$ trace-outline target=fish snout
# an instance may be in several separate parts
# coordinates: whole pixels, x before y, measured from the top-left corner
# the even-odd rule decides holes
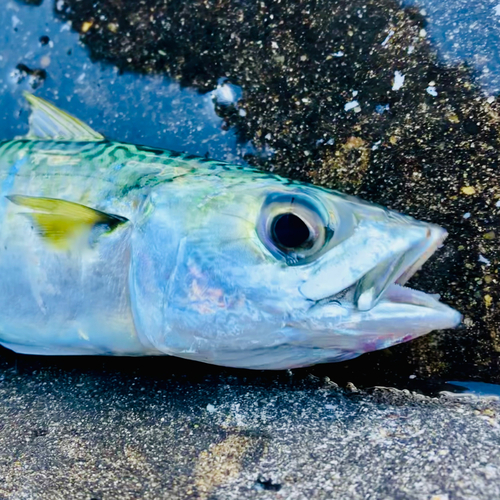
[[[371,309],[379,302],[390,287],[396,284],[402,285],[408,281],[425,263],[441,245],[447,236],[447,232],[439,226],[423,223],[417,223],[413,226],[418,225],[421,235],[409,248],[402,252],[396,253],[378,264],[361,278],[356,286],[354,294],[354,301],[359,310],[366,311]]]

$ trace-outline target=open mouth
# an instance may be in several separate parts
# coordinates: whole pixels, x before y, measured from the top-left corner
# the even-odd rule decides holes
[[[429,295],[403,286],[426,262],[443,242],[447,235],[445,230],[437,226],[429,226],[426,238],[406,251],[379,264],[363,276],[356,286],[354,294],[354,302],[359,310],[366,311],[372,309],[384,296],[395,302],[402,302],[433,307],[437,301],[435,296]]]
[[[361,352],[377,349],[415,338],[435,330],[444,330],[456,327],[461,322],[462,316],[458,311],[439,301],[439,296],[412,289],[404,285],[425,263],[443,242],[447,235],[445,230],[435,225],[402,219],[400,224],[389,224],[370,240],[361,230],[347,248],[339,248],[338,253],[332,255],[319,276],[314,274],[302,289],[305,295],[316,300],[310,311],[312,328],[322,329],[328,324],[328,331],[345,334],[340,341],[338,334],[335,341],[344,349]],[[333,342],[328,335],[325,342]],[[326,298],[315,299],[321,294]],[[357,275],[357,280],[351,279]]]

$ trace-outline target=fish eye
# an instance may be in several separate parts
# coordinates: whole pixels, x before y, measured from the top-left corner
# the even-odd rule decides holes
[[[276,245],[286,249],[287,248],[293,249],[301,247],[308,243],[311,238],[311,231],[305,222],[299,217],[293,213],[285,213],[277,216],[273,221],[271,235]]]
[[[330,226],[326,210],[315,200],[305,195],[299,194],[292,194],[276,193],[269,196],[264,203],[260,213],[257,229],[260,240],[275,257],[284,261],[289,265],[298,265],[310,262],[319,256],[322,250],[334,234],[334,230]]]

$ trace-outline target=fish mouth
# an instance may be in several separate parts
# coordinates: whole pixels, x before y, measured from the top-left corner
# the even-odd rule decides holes
[[[440,304],[435,297],[403,286],[426,262],[442,244],[447,236],[447,232],[439,226],[429,225],[426,232],[426,237],[404,252],[398,254],[379,264],[363,276],[355,286],[354,295],[354,305],[361,311],[368,311],[375,307],[378,302],[384,298],[396,302],[403,302],[416,305],[424,305],[428,307],[436,307],[436,304]]]

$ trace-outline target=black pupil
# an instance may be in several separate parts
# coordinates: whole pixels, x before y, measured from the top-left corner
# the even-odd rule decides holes
[[[302,219],[292,213],[289,213],[278,216],[274,221],[273,228],[273,235],[279,246],[287,248],[298,248],[304,245],[310,237],[310,232],[308,227]]]

